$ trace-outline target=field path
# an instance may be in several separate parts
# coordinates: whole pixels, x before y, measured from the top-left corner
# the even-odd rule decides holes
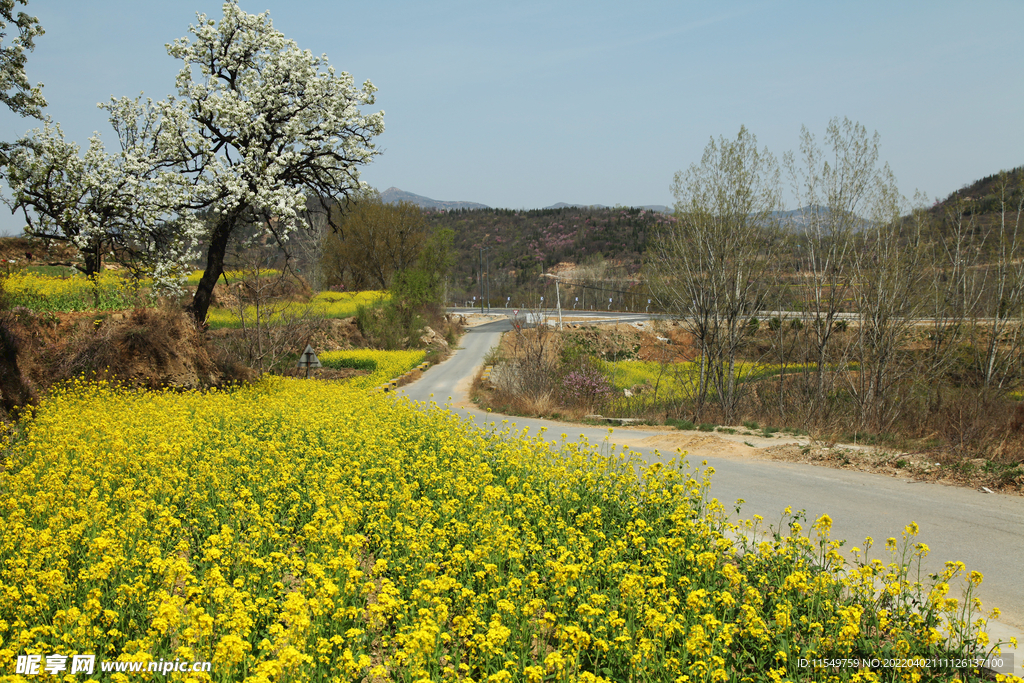
[[[885,560],[884,539],[899,536],[910,520],[920,525],[919,541],[928,545],[931,551],[925,563],[924,573],[940,571],[947,560],[962,560],[970,570],[982,571],[985,580],[977,591],[987,610],[999,606],[1003,617],[989,625],[993,640],[1015,636],[1022,645],[1015,653],[1015,675],[1024,675],[1024,497],[985,493],[975,490],[895,478],[889,476],[758,458],[757,449],[722,437],[701,434],[687,445],[689,464],[698,467],[703,459],[715,469],[710,492],[730,510],[737,499],[745,499],[740,515],[746,519],[757,513],[777,526],[784,507],[806,510],[805,530],[819,515],[828,514],[833,520],[832,536],[849,540],[844,549],[862,545],[868,535],[876,541],[871,556]],[[419,381],[403,387],[400,393],[415,401],[438,402],[477,424],[502,426],[503,421],[536,435],[543,427],[553,442],[559,442],[563,433],[573,440],[583,435],[594,444],[609,436],[606,428],[492,414],[474,408],[467,396],[472,379],[487,352],[511,326],[504,320],[470,328],[462,339],[462,347],[448,360],[427,370]],[[632,428],[613,432],[611,442],[640,453],[648,462],[667,461],[677,455],[674,450],[659,452],[656,447],[666,432]]]

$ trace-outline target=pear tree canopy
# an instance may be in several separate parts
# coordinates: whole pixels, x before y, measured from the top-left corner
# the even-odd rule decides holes
[[[26,52],[34,49],[34,38],[44,33],[37,18],[16,10],[16,4],[26,5],[26,0],[0,0],[0,102],[6,105],[14,112],[24,116],[42,118],[42,108],[47,105],[42,93],[42,83],[32,87],[25,73]],[[6,40],[9,29],[17,29],[17,36]]]
[[[234,2],[225,2],[219,23],[200,13],[188,36],[167,45],[168,54],[183,61],[176,80],[177,96],[145,107],[137,100],[120,99],[106,106],[125,121],[157,115],[160,123],[153,127],[152,173],[157,177],[173,172],[183,179],[181,203],[176,209],[186,234],[199,235],[206,252],[206,268],[189,308],[198,322],[204,322],[216,281],[222,274],[228,241],[242,226],[256,226],[282,243],[302,223],[309,197],[327,203],[341,200],[361,188],[358,169],[379,153],[372,140],[383,131],[383,111],[364,115],[358,107],[373,104],[376,89],[368,80],[358,89],[349,73],[336,71],[324,56],[302,49],[274,28],[268,13],[249,15]]]

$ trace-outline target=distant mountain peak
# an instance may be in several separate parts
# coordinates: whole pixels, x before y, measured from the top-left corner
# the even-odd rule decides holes
[[[590,209],[599,209],[608,208],[604,205],[596,204],[587,205],[589,204],[584,204],[560,202],[543,208],[546,209],[581,208]]]
[[[391,187],[380,194],[382,201],[389,204],[394,204],[404,201],[424,208],[438,210],[477,209],[486,209],[491,207],[478,203],[463,201],[450,201],[436,200],[399,189],[395,187]]]

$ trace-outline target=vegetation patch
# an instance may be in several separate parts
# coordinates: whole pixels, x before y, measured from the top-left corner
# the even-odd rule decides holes
[[[337,368],[353,368],[371,371],[368,375],[358,377],[350,381],[351,386],[362,388],[370,388],[378,386],[413,369],[423,362],[426,356],[426,351],[420,350],[388,351],[371,349],[358,349],[326,352],[318,355],[324,367]]]
[[[319,292],[307,302],[286,302],[275,310],[269,322],[273,323],[286,319],[310,316],[325,319],[341,319],[355,316],[361,307],[388,299],[388,293],[379,291],[368,291],[364,292]],[[243,320],[238,310],[219,307],[212,307],[209,312],[207,321],[211,329],[231,328],[235,329],[243,327]],[[248,305],[244,308],[245,322],[250,324],[257,319],[258,312],[256,306]]]
[[[23,307],[36,312],[68,312],[92,310],[116,310],[133,307],[141,303],[151,305],[150,301],[142,294],[138,283],[113,271],[104,271],[91,278],[80,275],[61,277],[28,271],[17,271],[0,279],[0,288],[3,292],[8,306]]]
[[[0,620],[5,632],[0,667],[12,671],[15,653],[75,650],[141,661],[200,659],[214,661],[218,675],[234,681],[248,676],[314,680],[663,681],[703,673],[713,680],[861,680],[864,670],[800,665],[799,659],[963,657],[989,649],[984,620],[972,597],[983,578],[955,561],[933,579],[919,583],[918,561],[929,552],[912,523],[877,554],[867,540],[846,566],[824,515],[804,534],[800,514],[786,510],[777,524],[729,519],[721,504],[707,495],[713,469],[692,470],[685,464],[644,466],[628,456],[574,443],[553,452],[547,442],[470,428],[449,412],[423,411],[343,383],[267,378],[253,385],[209,392],[134,392],[78,382],[55,392],[21,423],[21,435],[2,446],[5,466],[0,473],[0,583],[20,589],[0,594]],[[955,672],[912,667],[897,671],[902,680],[928,675],[950,681]]]

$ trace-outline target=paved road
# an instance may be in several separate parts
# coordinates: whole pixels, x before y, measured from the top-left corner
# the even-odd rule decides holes
[[[915,521],[920,525],[919,539],[932,549],[925,566],[927,573],[941,570],[947,560],[962,560],[969,569],[983,572],[985,579],[978,593],[987,608],[1000,607],[1004,616],[989,625],[992,637],[1004,640],[1013,635],[1024,645],[1024,498],[893,478],[887,476],[793,463],[727,457],[706,459],[715,470],[710,492],[729,508],[739,497],[746,501],[740,514],[745,518],[758,514],[777,524],[783,508],[805,509],[809,522],[826,513],[833,519],[833,537],[849,539],[847,546],[860,545],[867,535],[876,540],[874,557],[884,558],[884,538],[898,537],[908,522]],[[499,341],[501,333],[511,327],[506,319],[469,329],[463,337],[461,349],[445,362],[429,369],[419,381],[403,388],[402,393],[415,401],[435,401],[440,405],[466,403],[469,385],[486,352]],[[592,442],[601,442],[608,434],[607,428],[565,424],[546,420],[498,416],[463,406],[452,410],[481,425],[499,425],[504,419],[535,434],[545,427],[554,442],[565,432],[572,438],[583,435]],[[676,454],[633,448],[649,461],[667,461]],[[1024,646],[1016,653],[1015,674],[1024,676]],[[655,434],[629,430],[629,438],[641,438]]]

